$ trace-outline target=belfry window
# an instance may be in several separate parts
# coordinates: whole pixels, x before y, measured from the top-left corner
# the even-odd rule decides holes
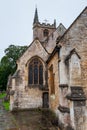
[[[49,33],[49,32],[46,28],[43,32],[44,37],[48,37]]]
[[[30,62],[29,67],[29,81],[28,79],[29,84],[35,84],[40,85],[38,84],[42,85],[43,83],[43,66],[41,62],[38,58],[35,58]]]

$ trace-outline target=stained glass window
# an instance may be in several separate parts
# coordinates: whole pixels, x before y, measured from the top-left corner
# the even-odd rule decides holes
[[[38,58],[36,58],[32,60],[29,65],[29,84],[43,84],[43,66],[41,62]]]
[[[38,65],[34,65],[34,84],[38,84]]]
[[[33,66],[31,64],[29,67],[29,84],[33,84]]]
[[[39,84],[43,84],[43,68],[41,64],[39,67]]]

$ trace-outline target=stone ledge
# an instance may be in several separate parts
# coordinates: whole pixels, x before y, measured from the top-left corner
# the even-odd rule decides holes
[[[48,85],[28,85],[27,87],[31,89],[32,88],[38,88],[40,90],[44,91],[44,90],[48,91],[49,90],[47,86]]]
[[[86,97],[84,93],[83,88],[78,86],[79,87],[75,86],[77,87],[74,86],[69,87],[71,88],[71,93],[66,96],[67,99],[74,101],[85,101],[86,99]]]
[[[70,113],[70,109],[67,107],[66,107],[59,105],[58,110],[63,113]]]
[[[87,100],[85,97],[81,98],[83,97],[80,98],[76,97],[72,97],[71,95],[67,95],[66,97],[68,100],[75,101],[83,101]]]
[[[59,87],[62,88],[66,88],[67,87],[68,89],[68,84],[60,84]]]

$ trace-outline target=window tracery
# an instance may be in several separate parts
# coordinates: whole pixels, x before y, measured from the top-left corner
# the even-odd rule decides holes
[[[43,83],[43,66],[41,62],[38,58],[35,58],[30,62],[29,67],[29,84],[35,84],[40,85],[38,84],[42,85]]]

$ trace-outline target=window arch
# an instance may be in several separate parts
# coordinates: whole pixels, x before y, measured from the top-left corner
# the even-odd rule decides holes
[[[29,78],[28,83],[31,84],[42,85],[43,83],[43,65],[39,59],[38,58],[34,58],[29,64],[29,77],[28,75]]]
[[[43,32],[44,37],[47,37],[49,34],[49,32],[46,28]]]

